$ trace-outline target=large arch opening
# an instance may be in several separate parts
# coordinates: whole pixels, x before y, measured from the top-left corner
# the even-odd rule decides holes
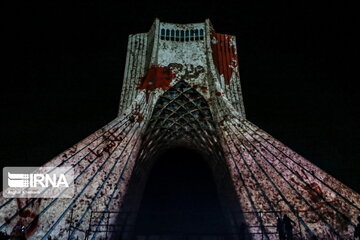
[[[151,237],[168,235],[185,237],[214,236],[225,236],[237,232],[238,223],[244,221],[242,216],[234,217],[234,213],[241,210],[221,144],[212,116],[209,105],[202,95],[184,81],[180,81],[159,97],[143,136],[141,150],[138,155],[133,169],[124,200],[121,204],[121,210],[117,218],[118,229],[114,239],[147,239]]]
[[[222,210],[218,193],[212,172],[206,161],[197,151],[181,147],[177,148],[173,148],[160,155],[150,172],[143,194],[136,221],[134,230],[136,238],[164,235],[179,235],[183,236],[200,235],[223,235],[230,230]]]

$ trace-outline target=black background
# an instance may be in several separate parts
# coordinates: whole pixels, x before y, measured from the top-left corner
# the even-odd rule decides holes
[[[358,30],[354,24],[355,16],[351,11],[354,7],[341,2],[293,1],[284,3],[249,1],[218,2],[182,1],[142,2],[134,0],[113,2],[89,2],[85,4],[66,4],[61,2],[33,3],[21,3],[13,1],[5,4],[3,19],[3,44],[5,75],[1,78],[2,92],[0,101],[1,107],[1,152],[0,157],[2,166],[26,165],[41,165],[98,129],[116,117],[121,90],[128,35],[148,31],[155,17],[159,17],[161,21],[182,23],[201,22],[210,17],[217,32],[236,35],[237,40],[242,89],[248,119],[299,153],[355,190],[360,192],[359,139],[359,106],[357,100],[356,75],[356,51],[357,43],[353,38]]]

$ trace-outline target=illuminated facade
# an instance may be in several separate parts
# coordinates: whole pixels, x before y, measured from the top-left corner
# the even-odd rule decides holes
[[[159,154],[172,146],[183,146],[198,150],[204,157],[213,171],[224,213],[232,232],[253,239],[278,239],[276,233],[276,218],[286,213],[297,223],[294,230],[296,239],[307,239],[314,235],[321,239],[330,239],[330,236],[346,238],[352,236],[360,210],[360,195],[350,189],[293,151],[246,119],[241,90],[235,36],[216,33],[209,20],[194,24],[171,24],[155,20],[149,32],[129,36],[127,55],[119,113],[113,121],[48,162],[45,166],[73,166],[76,174],[76,196],[71,199],[12,199],[0,198],[0,230],[10,233],[15,225],[24,225],[27,239],[46,239],[50,236],[61,239],[100,239],[121,234],[116,228],[122,221],[135,222],[136,214],[123,221],[118,214],[109,214],[124,211],[137,212],[149,170]],[[247,226],[243,233],[239,233],[239,226]],[[109,225],[115,229],[109,230]]]

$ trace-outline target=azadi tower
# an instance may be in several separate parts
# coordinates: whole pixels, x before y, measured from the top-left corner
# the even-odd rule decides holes
[[[278,239],[276,228],[276,219],[286,214],[296,223],[293,231],[295,239],[347,239],[351,237],[357,222],[356,218],[360,213],[360,195],[293,151],[270,135],[246,119],[241,90],[235,36],[216,33],[209,20],[202,23],[186,24],[176,24],[161,22],[156,18],[149,32],[129,35],[124,77],[118,116],[114,120],[43,165],[47,167],[72,166],[76,177],[74,183],[76,190],[74,198],[34,198],[24,199],[0,198],[0,230],[9,234],[20,227],[26,238],[35,240],[56,239],[142,239],[131,232],[150,170],[159,155],[172,148],[179,146],[196,150],[203,156],[213,173],[222,210],[231,234],[222,238],[251,239]]]

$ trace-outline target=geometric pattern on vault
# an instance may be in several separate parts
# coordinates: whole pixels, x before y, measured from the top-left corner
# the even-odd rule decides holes
[[[170,143],[174,145],[179,144],[179,142],[186,144],[194,144],[204,152],[211,152],[213,151],[212,147],[215,146],[218,141],[216,137],[215,125],[213,121],[209,106],[204,98],[197,91],[184,81],[180,81],[164,93],[158,100],[154,108],[153,114],[147,127],[147,132],[145,133],[144,144],[153,150],[155,144],[157,149],[165,147]],[[151,139],[156,139],[156,141],[151,141]]]

